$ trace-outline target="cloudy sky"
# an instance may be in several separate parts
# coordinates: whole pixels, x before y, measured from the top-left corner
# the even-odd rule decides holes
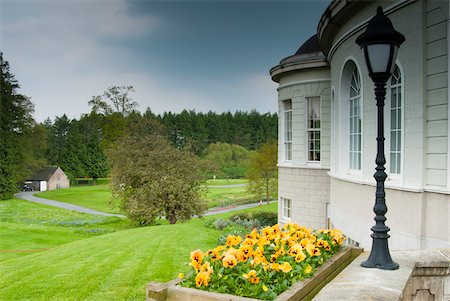
[[[205,112],[210,110],[218,112],[256,109],[262,113],[276,110],[276,84],[271,81],[268,71],[283,58],[294,53],[300,44],[316,32],[318,20],[328,4],[329,0],[303,1],[230,1],[206,0],[202,1],[86,0],[0,0],[0,48],[21,86],[21,93],[31,97],[35,107],[35,118],[39,121],[66,113],[70,118],[77,118],[82,114],[91,111],[87,103],[92,96],[101,94],[110,85],[134,85],[136,92],[131,96],[139,103],[141,112],[150,107],[155,114],[166,111],[179,112],[185,108]]]

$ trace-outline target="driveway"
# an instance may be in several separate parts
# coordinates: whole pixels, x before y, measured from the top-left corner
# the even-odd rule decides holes
[[[97,211],[92,209],[68,203],[61,202],[42,198],[35,196],[34,194],[39,192],[21,192],[14,194],[17,198],[37,203],[42,204],[53,206],[69,210],[71,210],[83,213],[99,215],[108,216],[116,216],[121,218],[125,218],[125,216],[120,214],[115,214]]]

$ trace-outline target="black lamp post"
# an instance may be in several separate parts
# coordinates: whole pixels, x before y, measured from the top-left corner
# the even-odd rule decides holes
[[[386,83],[393,71],[398,49],[405,39],[403,35],[395,30],[389,18],[385,16],[380,5],[377,9],[377,13],[369,22],[366,31],[357,38],[356,42],[362,49],[364,53],[370,76],[375,85],[375,94],[377,109],[377,140],[376,171],[374,175],[376,182],[376,196],[374,210],[376,215],[374,219],[376,223],[371,229],[373,233],[371,236],[373,240],[371,252],[368,259],[361,264],[364,267],[391,270],[399,269],[399,265],[393,261],[390,255],[388,244],[388,238],[391,236],[386,233],[391,229],[385,225],[387,208],[385,201],[385,193],[384,184],[387,177],[384,166],[386,162],[384,151],[384,116],[383,112],[386,92]]]

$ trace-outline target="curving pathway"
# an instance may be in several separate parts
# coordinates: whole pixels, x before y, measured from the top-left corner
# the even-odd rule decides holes
[[[20,192],[15,194],[17,198],[37,203],[42,204],[53,206],[65,209],[89,214],[93,214],[107,216],[116,216],[122,218],[126,218],[126,216],[119,214],[115,214],[98,211],[88,208],[68,203],[51,200],[35,196],[35,194],[40,192]],[[206,216],[218,214],[250,208],[258,207],[260,203],[252,203],[244,205],[223,207],[217,207],[211,208],[205,212],[204,216]],[[263,202],[262,206],[264,206],[268,203]],[[276,202],[275,200],[271,202]]]
[[[115,214],[98,211],[88,208],[68,203],[50,200],[35,196],[34,194],[39,192],[20,192],[15,194],[17,198],[37,203],[53,206],[69,210],[90,214],[100,215],[107,216],[116,216],[122,218],[126,218],[126,216],[119,214]]]

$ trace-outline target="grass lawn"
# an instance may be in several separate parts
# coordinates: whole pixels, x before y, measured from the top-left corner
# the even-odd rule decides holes
[[[211,180],[207,180],[207,185],[216,186],[230,185],[241,184],[246,184],[248,180],[244,179],[215,179],[217,180],[209,179]]]
[[[228,188],[216,187],[208,187],[206,192],[204,198],[208,203],[209,208],[220,206],[225,206],[239,204],[244,204],[249,203],[256,200],[254,196],[247,193],[245,185],[241,187],[232,187]]]
[[[89,186],[76,186],[68,188],[42,192],[37,194],[37,196],[49,199],[63,202],[70,203],[89,208],[100,211],[112,213],[121,213],[120,209],[116,206],[113,206],[110,202],[112,195],[108,185],[104,184],[103,185]]]
[[[0,261],[6,260],[27,255],[73,241],[129,228],[131,227],[129,221],[114,217],[107,217],[85,214],[30,202],[17,199],[13,199],[0,202]]]
[[[25,256],[0,263],[0,300],[145,300],[145,285],[150,281],[167,281],[176,277],[179,272],[186,272],[190,268],[186,265],[191,251],[198,248],[205,250],[213,247],[222,232],[204,227],[205,220],[213,217],[207,217],[203,219],[193,219],[187,223],[172,225],[164,225],[126,230],[76,241],[56,247],[50,250]],[[277,211],[277,203],[258,208],[253,208],[248,211],[263,210]],[[224,218],[234,213],[227,213],[213,218]]]
[[[112,196],[108,184],[100,184],[102,185],[90,186],[86,185],[78,186],[74,186],[70,188],[42,192],[37,194],[37,196],[49,199],[78,205],[100,211],[112,213],[122,213],[116,204],[114,207],[110,202]],[[239,187],[216,187],[237,184],[244,184],[248,181],[244,179],[219,179],[215,180],[208,180],[208,185],[214,187],[208,187],[203,199],[208,202],[208,208],[240,204],[246,204],[256,200],[253,196],[247,193],[245,186]],[[101,183],[106,183],[109,179],[97,179]]]

